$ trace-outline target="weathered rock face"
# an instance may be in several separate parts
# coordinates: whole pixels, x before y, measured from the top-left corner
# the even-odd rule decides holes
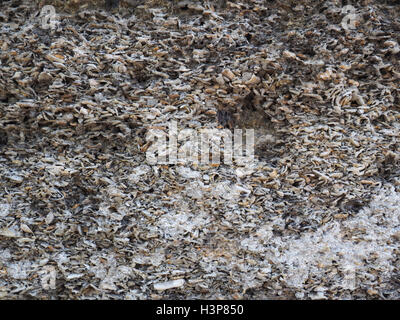
[[[400,48],[399,5],[388,7],[389,1],[346,1],[354,7],[344,11],[344,1],[284,0],[180,1],[120,1],[116,11],[117,2],[101,0],[6,0],[0,14],[0,298],[70,299],[97,298],[139,299],[218,298],[399,298],[400,144]],[[200,164],[152,164],[147,156],[157,134],[170,140],[169,123],[174,122],[180,134],[208,129],[217,136],[238,129],[255,129],[258,148],[251,162]],[[38,12],[46,3],[55,5],[57,22],[53,28],[47,29]],[[179,138],[179,151],[191,151],[197,140]]]

